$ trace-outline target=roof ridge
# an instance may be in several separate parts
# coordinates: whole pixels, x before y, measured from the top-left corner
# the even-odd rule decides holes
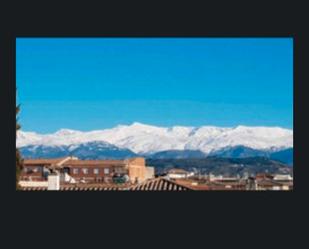
[[[189,186],[182,184],[179,183],[172,180],[168,179],[164,177],[158,177],[156,178],[152,178],[145,181],[129,187],[128,189],[130,190],[135,189],[150,183],[157,182],[161,180],[166,182],[172,184],[176,185],[189,190],[193,190],[194,189],[189,187]]]

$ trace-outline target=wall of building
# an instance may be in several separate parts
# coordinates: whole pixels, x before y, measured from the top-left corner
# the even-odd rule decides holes
[[[21,173],[21,180],[36,181],[41,181],[46,180],[43,175],[43,171],[44,165],[27,165],[26,167],[25,165]]]
[[[21,187],[46,187],[48,186],[48,182],[46,181],[20,181],[19,183]]]
[[[146,179],[150,179],[155,177],[155,169],[156,168],[147,166],[146,169],[145,179],[148,180]]]
[[[48,190],[60,190],[60,175],[56,174],[52,174],[48,176]]]
[[[145,159],[143,158],[134,158],[128,160],[128,172],[129,178],[132,183],[139,182],[139,183],[145,180],[146,178],[146,172]]]
[[[120,163],[108,165],[105,161],[105,165],[99,164],[85,165],[80,161],[74,165],[74,161],[71,165],[71,161],[67,166],[65,160],[61,161],[62,165],[58,167],[62,174],[67,173],[77,181],[84,180],[87,182],[111,182],[115,174],[119,175],[127,174],[131,182],[141,182],[147,179],[154,177],[154,168],[151,167],[147,169],[145,163],[145,159],[141,157],[129,159],[123,161],[119,160]],[[43,167],[49,167],[52,165],[36,164],[34,165],[28,164],[24,166],[24,170],[21,175],[22,180],[38,181],[47,180],[47,176],[43,175]],[[85,169],[89,170],[86,172],[83,170]]]
[[[114,171],[112,166],[110,167],[100,167],[92,166],[90,167],[86,165],[84,166],[73,166],[69,168],[69,170],[68,174],[75,179],[78,180],[84,179],[86,181],[107,182],[111,181],[112,176]],[[86,174],[83,169],[87,169],[88,171]]]

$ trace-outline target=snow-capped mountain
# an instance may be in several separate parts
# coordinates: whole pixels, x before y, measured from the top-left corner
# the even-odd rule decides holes
[[[121,149],[127,149],[137,154],[141,154],[148,155],[163,151],[178,150],[201,151],[207,155],[224,148],[238,146],[243,146],[258,150],[262,150],[279,151],[284,149],[293,147],[293,131],[291,130],[278,127],[253,127],[241,126],[226,128],[212,126],[190,127],[181,126],[165,127],[160,127],[143,124],[136,122],[130,125],[119,125],[111,129],[96,130],[85,132],[66,129],[62,129],[52,134],[40,134],[33,132],[18,131],[16,147],[35,146],[72,146],[97,141],[104,142],[115,146]]]
[[[20,151],[24,158],[52,158],[63,157],[72,155],[77,157],[80,159],[120,159],[138,156],[133,152],[127,149],[121,149],[115,146],[105,142],[97,141],[92,142],[69,145],[60,145],[56,146],[40,145],[29,145],[21,147]]]

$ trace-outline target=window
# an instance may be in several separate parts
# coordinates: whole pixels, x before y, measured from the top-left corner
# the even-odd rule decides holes
[[[33,168],[30,167],[25,169],[26,171],[26,173],[33,173],[34,172]]]
[[[73,168],[73,174],[78,174],[79,173],[79,169],[77,168]]]
[[[104,174],[109,174],[109,168],[104,168]]]
[[[83,170],[82,168],[83,174],[88,174],[88,169],[87,168],[83,168]]]
[[[94,174],[99,174],[99,169],[95,168],[93,171]]]
[[[126,173],[126,169],[125,171],[124,167],[115,167],[114,169],[115,173],[124,174]]]

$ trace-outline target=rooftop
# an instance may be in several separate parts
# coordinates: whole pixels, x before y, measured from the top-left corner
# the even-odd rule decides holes
[[[128,164],[126,163],[133,163],[137,162],[139,163],[145,163],[143,162],[144,158],[134,158],[119,160],[81,160],[75,157],[60,157],[62,158],[42,159],[44,158],[34,159],[24,159],[24,165],[49,165],[51,166],[58,165],[58,167],[63,166],[68,166],[66,167],[75,166],[112,166],[124,166]]]
[[[127,164],[123,161],[125,160],[68,160],[62,165],[65,166],[102,166],[108,166],[113,165],[120,166],[124,166]]]
[[[45,159],[41,158],[43,159],[38,158],[40,159],[25,159],[23,160],[23,164],[40,165],[45,164],[43,165],[52,164],[56,164],[67,158],[68,157],[62,157],[60,158]]]
[[[176,169],[172,169],[167,172],[170,174],[188,174],[189,172],[183,169],[182,169],[174,168]]]
[[[159,178],[150,179],[144,182],[131,187],[130,190],[141,191],[184,191],[191,190],[193,189],[189,187],[175,182],[176,181],[169,180],[161,177],[157,177]]]
[[[60,191],[117,191],[115,190],[122,191],[184,191],[191,190],[191,188],[167,179],[159,177],[160,178],[150,179],[142,183],[129,186],[129,185],[105,184],[76,184],[78,185],[71,184],[65,184],[60,186]],[[27,191],[43,191],[47,190],[47,187],[23,187],[22,190]]]

